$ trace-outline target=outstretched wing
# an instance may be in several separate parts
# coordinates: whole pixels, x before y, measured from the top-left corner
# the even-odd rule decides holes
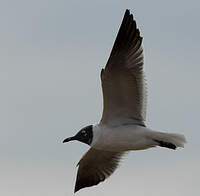
[[[75,188],[74,192],[76,192],[81,189],[86,187],[90,187],[91,186],[96,185],[103,181],[113,173],[118,166],[119,164],[120,159],[124,153],[125,152],[112,152],[99,150],[92,148],[90,148],[88,152],[81,159],[78,164],[79,166],[77,175]]]
[[[105,69],[102,69],[101,76],[103,95],[103,113],[101,121],[103,123],[110,124],[125,123],[134,122],[143,124],[145,120],[146,112],[146,83],[144,78],[143,65],[143,59],[142,38],[139,31],[136,26],[136,23],[134,19],[132,14],[130,14],[129,10],[126,10],[122,23],[109,58],[107,63]]]

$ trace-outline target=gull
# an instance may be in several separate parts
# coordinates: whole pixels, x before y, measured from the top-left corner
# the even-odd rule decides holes
[[[136,24],[136,22],[129,10],[126,10],[122,22],[109,58],[105,67],[101,72],[101,80],[103,95],[103,112],[102,117],[99,123],[95,125],[90,125],[83,128],[73,137],[66,138],[62,143],[74,140],[87,144],[91,147],[85,155],[81,159],[78,164],[78,169],[74,192],[76,192],[83,188],[96,185],[108,178],[117,168],[121,159],[128,151],[135,150],[142,150],[158,146],[175,150],[178,147],[183,147],[186,142],[184,135],[172,133],[167,133],[156,131],[146,127],[145,123],[146,115],[146,103],[147,95],[145,75],[143,69],[144,59],[143,55],[142,38]]]

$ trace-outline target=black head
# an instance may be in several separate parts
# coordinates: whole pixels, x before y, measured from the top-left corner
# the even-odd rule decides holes
[[[80,130],[75,136],[67,138],[63,141],[63,143],[75,140],[82,142],[89,145],[91,144],[93,137],[93,127],[94,126],[91,125],[87,126]]]

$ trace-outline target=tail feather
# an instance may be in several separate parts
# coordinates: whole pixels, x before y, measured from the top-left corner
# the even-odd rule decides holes
[[[157,140],[153,140],[158,143],[160,147],[164,147],[172,149],[174,149],[174,150],[178,147],[172,143],[161,141]]]
[[[179,134],[167,133],[158,132],[154,132],[153,140],[158,143],[158,146],[164,147],[172,149],[176,150],[175,149],[178,147],[184,147],[185,142],[186,144],[186,139],[184,135]]]

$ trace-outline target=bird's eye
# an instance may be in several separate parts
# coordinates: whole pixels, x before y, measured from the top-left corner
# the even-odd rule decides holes
[[[84,130],[81,132],[83,136],[87,136],[87,134],[85,130]]]

